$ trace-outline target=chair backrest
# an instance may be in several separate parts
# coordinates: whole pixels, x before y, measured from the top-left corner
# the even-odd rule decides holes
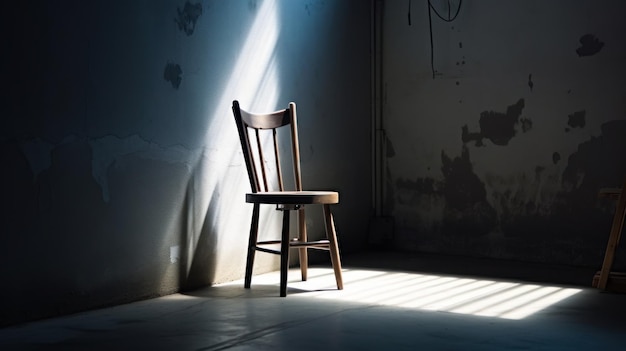
[[[291,147],[295,190],[302,191],[299,149],[297,128],[296,109],[295,103],[291,102],[286,109],[263,114],[246,112],[240,108],[239,103],[236,99],[233,103],[232,108],[238,130],[239,136],[253,194],[254,193],[276,190],[284,191],[284,186],[279,151],[279,144],[277,134],[277,129],[286,126],[290,126]],[[272,181],[266,160],[268,153],[264,151],[261,133],[271,133],[271,146],[275,163],[278,189],[271,189]],[[251,132],[255,138],[251,143]]]

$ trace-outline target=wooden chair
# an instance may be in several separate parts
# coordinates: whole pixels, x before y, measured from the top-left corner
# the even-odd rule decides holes
[[[602,290],[607,290],[607,286],[611,277],[614,281],[614,289],[621,290],[625,290],[624,282],[626,282],[626,277],[623,273],[615,272],[611,272],[612,267],[616,250],[618,246],[623,228],[626,215],[626,179],[622,188],[604,188],[599,191],[599,196],[604,197],[615,198],[617,202],[616,210],[614,216],[605,254],[601,270],[596,274],[592,285]]]
[[[289,267],[289,252],[291,248],[299,248],[299,258],[303,282],[307,279],[308,249],[316,249],[329,250],[338,290],[343,288],[340,258],[333,217],[329,206],[339,202],[339,193],[332,191],[303,191],[302,186],[295,103],[290,103],[287,109],[264,114],[254,114],[241,109],[239,103],[235,99],[232,106],[252,191],[246,194],[246,202],[253,204],[253,210],[249,237],[244,287],[250,288],[256,251],[260,251],[280,255],[280,296],[286,296],[287,286],[287,275]],[[275,205],[277,210],[283,211],[281,240],[258,241],[259,214],[261,204]],[[284,189],[278,143],[277,128],[290,126],[292,161],[295,189],[290,192]],[[322,205],[325,222],[326,239],[311,241],[307,240],[305,205]],[[298,216],[298,237],[290,240],[290,214],[294,210]],[[271,163],[271,158],[275,159],[274,166],[277,180],[271,181],[268,163]],[[273,148],[273,154],[268,162],[263,151],[265,146]],[[270,133],[272,141],[271,145],[260,140],[263,133]],[[271,189],[274,182],[275,189]],[[279,246],[279,249],[271,248]]]

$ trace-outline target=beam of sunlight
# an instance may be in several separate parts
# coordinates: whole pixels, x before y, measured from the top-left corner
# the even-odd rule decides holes
[[[417,295],[411,295],[408,301],[399,305],[399,306],[411,308],[421,308],[425,305],[438,300],[443,296],[452,296],[464,291],[473,284],[473,281],[469,279],[458,279],[443,286],[441,286],[436,290],[424,293],[424,292]]]
[[[458,308],[453,309],[451,312],[467,314],[473,314],[478,315],[486,313],[489,309],[499,305],[519,296],[539,288],[537,285],[521,285],[521,284],[500,292],[490,294]]]
[[[457,282],[457,278],[449,277],[438,277],[434,280],[431,280],[421,284],[417,284],[409,287],[409,289],[404,289],[400,295],[392,299],[385,300],[385,304],[389,304],[401,306],[401,305],[410,304],[420,297],[440,291],[445,290],[448,286],[453,285]]]
[[[472,292],[483,289],[487,286],[494,284],[490,281],[479,281],[471,279],[467,279],[463,285],[453,289],[436,294],[434,294],[429,297],[424,298],[412,307],[415,307],[432,310],[436,310],[454,304],[458,301],[460,296],[471,296]]]
[[[357,281],[352,280],[344,274],[344,281],[351,281],[352,289],[345,289],[340,291],[336,291],[335,294],[328,294],[324,291],[336,289],[334,281],[326,285],[323,291],[314,295],[320,298],[334,299],[339,298],[343,300],[363,301],[367,300],[367,302],[376,303],[381,300],[386,300],[403,293],[402,292],[406,289],[414,285],[437,279],[438,277],[429,276],[413,275],[406,273],[385,273],[368,278],[360,279]],[[372,281],[376,281],[376,285],[371,284]]]
[[[549,294],[551,292],[559,288],[553,287],[546,287],[534,286],[525,292],[514,297],[501,301],[500,303],[494,304],[476,313],[476,315],[489,316],[499,316],[509,311],[525,305],[528,302]],[[523,285],[520,289],[524,287]]]
[[[472,302],[485,296],[493,294],[518,284],[508,283],[498,283],[491,281],[477,281],[475,285],[470,289],[461,293],[457,293],[457,291],[451,291],[446,298],[438,302],[435,301],[423,307],[424,309],[433,310],[451,310],[455,307],[461,305]]]
[[[359,294],[359,292],[364,293],[360,288],[367,288],[374,293],[378,288],[369,286],[369,281],[373,279],[389,284],[399,280],[403,280],[403,277],[398,277],[396,273],[391,273],[376,271],[348,270],[347,272],[344,268],[343,273],[344,279],[349,279],[354,285],[356,289],[349,292],[343,290],[341,291],[342,295],[353,293]],[[324,298],[329,296],[324,291],[337,288],[335,283],[322,286],[319,292],[312,293],[315,297]],[[364,273],[372,273],[370,274],[362,274]]]
[[[334,285],[334,274],[320,274],[319,271],[332,273],[332,269],[320,268],[310,268],[311,273],[308,281],[304,282],[294,279],[289,281],[289,286],[305,292],[293,295],[305,298],[319,298],[327,300],[337,300],[356,303],[397,307],[409,309],[447,312],[495,318],[514,319],[522,319],[549,307],[580,292],[581,289],[544,285],[459,277],[357,269],[344,270],[344,290],[335,290]],[[277,271],[259,276],[259,280],[266,276],[268,284],[276,284]]]
[[[527,304],[507,312],[500,315],[501,318],[514,319],[522,319],[539,311],[544,309],[549,306],[574,295],[581,290],[575,289],[564,289],[562,288],[557,290],[551,294],[542,298],[537,299]]]
[[[196,166],[190,193],[191,200],[188,218],[188,231],[186,247],[188,260],[185,267],[190,268],[197,247],[200,234],[208,223],[211,234],[216,236],[216,266],[214,270],[230,275],[239,270],[239,266],[232,266],[232,260],[222,259],[236,255],[245,255],[245,245],[241,239],[247,238],[251,208],[245,204],[243,193],[250,191],[246,168],[241,155],[241,148],[231,109],[232,100],[239,100],[245,109],[251,111],[275,111],[280,92],[280,79],[277,68],[276,47],[280,30],[277,0],[264,0],[259,2],[253,22],[233,64],[220,98],[207,114],[209,122],[204,139],[205,141],[204,151],[195,162]],[[277,227],[278,220],[274,212],[267,206],[262,209],[260,228]],[[276,260],[270,261],[260,260],[258,269],[265,270]]]
[[[384,285],[380,284],[380,289],[376,295],[372,294],[366,294],[366,296],[359,298],[359,301],[370,303],[380,304],[384,301],[386,302],[390,301],[401,300],[406,296],[407,292],[423,289],[433,285],[437,285],[445,283],[441,281],[439,277],[434,277],[420,276],[412,277],[411,275],[407,275],[405,279],[399,283],[396,283],[396,286],[388,286],[386,290]]]

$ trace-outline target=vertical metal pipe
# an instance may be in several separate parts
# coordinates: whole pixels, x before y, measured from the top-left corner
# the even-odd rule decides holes
[[[384,183],[384,131],[382,117],[382,107],[383,109],[382,96],[383,85],[382,78],[382,28],[383,4],[383,0],[371,0],[370,4],[371,20],[371,38],[370,49],[372,53],[371,57],[371,116],[372,172],[372,201],[376,216],[381,216],[383,211]]]

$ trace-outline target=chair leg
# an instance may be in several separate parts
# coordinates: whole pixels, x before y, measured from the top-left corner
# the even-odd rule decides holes
[[[301,247],[303,248],[299,248],[299,258],[301,273],[302,281],[307,281],[308,259],[308,251],[306,247]],[[309,239],[307,238],[306,223],[305,211],[303,208],[298,211],[299,231],[298,230],[299,236],[299,242],[305,242]]]
[[[258,234],[258,229],[260,204],[254,203],[253,211],[250,229],[248,248],[247,256],[246,269],[245,275],[244,288],[250,288],[253,270],[253,266],[255,257],[256,249],[256,245]]]
[[[335,229],[334,222],[332,214],[330,210],[330,205],[324,203],[323,207],[324,215],[326,226],[326,231],[327,237],[330,243],[330,255],[338,289],[341,290],[343,289],[343,284],[341,263]]]
[[[602,267],[600,273],[598,284],[598,288],[601,290],[606,290],[607,285],[614,259],[615,251],[619,243],[621,234],[623,228],[626,215],[626,183],[619,197],[614,216],[608,242]]]
[[[280,296],[285,298],[287,290],[287,280],[289,265],[289,253],[290,249],[289,240],[289,224],[290,210],[283,210],[283,222],[282,227],[280,263]]]

